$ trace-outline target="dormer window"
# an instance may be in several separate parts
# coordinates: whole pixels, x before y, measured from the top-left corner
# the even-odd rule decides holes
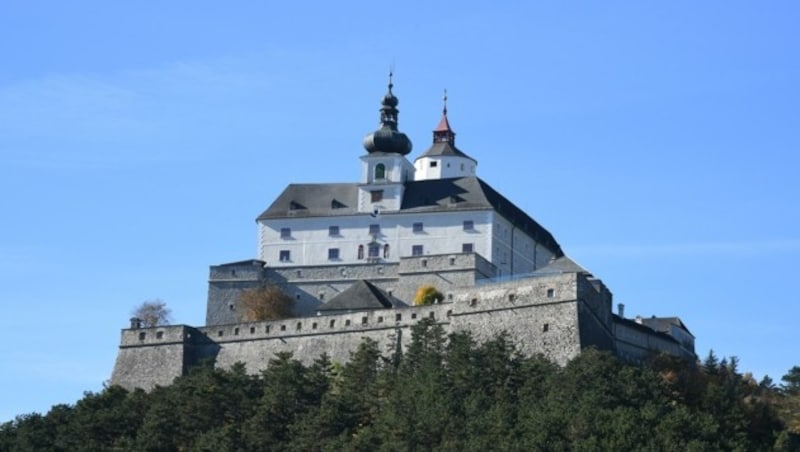
[[[374,174],[374,178],[377,180],[385,179],[385,175],[386,169],[385,165],[382,163],[378,163],[375,167]]]

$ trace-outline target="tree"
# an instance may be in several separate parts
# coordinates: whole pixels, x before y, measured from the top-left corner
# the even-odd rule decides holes
[[[784,392],[790,395],[796,395],[800,394],[800,366],[794,366],[780,379],[785,383],[781,385]]]
[[[256,321],[282,319],[292,317],[295,299],[285,293],[278,287],[274,285],[267,285],[259,288],[243,291],[240,295],[240,300],[244,310],[244,321]]]
[[[421,285],[418,289],[415,295],[414,300],[414,306],[429,305],[438,302],[442,301],[444,297],[441,292],[437,290],[435,286],[429,285]]]
[[[139,319],[142,327],[152,327],[170,324],[172,319],[171,316],[171,311],[163,300],[156,298],[157,299],[146,300],[132,311],[132,317]]]

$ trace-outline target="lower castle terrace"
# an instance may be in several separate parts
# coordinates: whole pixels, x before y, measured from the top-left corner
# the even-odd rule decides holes
[[[423,319],[432,319],[449,332],[468,332],[481,342],[505,332],[524,355],[542,354],[562,366],[589,346],[611,351],[628,362],[639,362],[654,353],[666,353],[695,361],[694,337],[678,317],[625,318],[621,303],[616,314],[612,312],[612,294],[602,281],[567,257],[552,234],[476,175],[477,161],[456,147],[445,106],[430,147],[412,163],[406,159],[412,143],[398,128],[398,104],[390,77],[389,90],[382,100],[380,129],[364,137],[365,155],[361,155],[361,181],[354,183],[290,184],[258,218],[258,258],[210,267],[205,326],[174,325],[142,328],[139,319],[131,319],[131,327],[124,331],[110,384],[148,389],[168,384],[204,360],[225,369],[241,361],[252,374],[264,369],[276,353],[288,352],[307,365],[325,352],[333,361],[345,362],[365,337],[375,340],[388,356],[410,344],[410,327]],[[292,317],[279,320],[248,322],[242,294],[264,287],[276,288],[294,302]],[[442,299],[431,305],[412,306],[417,290],[429,285],[442,294]]]

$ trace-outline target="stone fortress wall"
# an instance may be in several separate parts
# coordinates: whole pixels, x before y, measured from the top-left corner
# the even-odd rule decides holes
[[[314,315],[318,307],[359,280],[367,280],[396,297],[407,302],[413,300],[416,291],[420,285],[429,284],[435,286],[449,298],[451,288],[474,286],[479,281],[495,277],[498,273],[494,265],[476,253],[457,253],[459,254],[436,255],[401,258],[400,263],[375,261],[359,264],[286,267],[265,267],[263,261],[251,260],[210,267],[206,325],[215,325],[241,322],[242,312],[239,297],[241,292],[267,284],[275,284],[289,295],[296,298],[295,314],[299,316]]]
[[[111,382],[127,388],[140,387],[150,390],[157,385],[169,385],[174,378],[185,373],[187,368],[203,359],[211,359],[215,366],[226,368],[237,362],[245,363],[249,372],[257,372],[265,367],[276,352],[292,352],[295,358],[308,364],[325,352],[335,361],[344,362],[365,337],[375,340],[388,355],[398,346],[406,348],[411,339],[409,328],[424,318],[433,318],[449,332],[469,331],[481,342],[506,331],[525,355],[542,354],[563,365],[588,345],[610,350],[614,347],[611,330],[610,293],[601,284],[584,274],[562,273],[469,287],[451,289],[450,299],[436,305],[377,310],[259,322],[220,324],[194,328],[182,325],[147,328],[123,329],[120,349]]]

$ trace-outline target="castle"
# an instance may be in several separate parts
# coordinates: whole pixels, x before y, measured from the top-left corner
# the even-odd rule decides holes
[[[325,352],[335,361],[346,361],[364,337],[373,338],[389,352],[410,342],[409,328],[424,317],[433,319],[448,331],[469,331],[479,340],[488,339],[505,330],[524,354],[542,354],[562,365],[589,346],[609,350],[634,363],[657,351],[696,360],[693,336],[678,317],[625,318],[620,304],[618,314],[612,312],[612,294],[602,282],[566,256],[552,234],[476,175],[477,161],[456,147],[455,134],[448,121],[446,95],[440,122],[433,132],[433,144],[412,163],[405,157],[413,150],[410,139],[398,129],[398,103],[390,77],[388,91],[381,101],[379,129],[363,138],[366,154],[361,156],[361,179],[358,183],[290,184],[257,219],[259,258],[210,267],[206,326],[173,325],[143,328],[137,318],[124,330],[111,382],[127,388],[167,385],[201,360],[211,360],[215,366],[227,367],[242,361],[252,373],[264,368],[275,353],[289,351],[306,364]],[[295,299],[294,317],[269,321],[247,322],[241,293],[270,285]],[[415,293],[421,285],[431,285],[441,292],[443,299],[426,306],[411,306]]]

